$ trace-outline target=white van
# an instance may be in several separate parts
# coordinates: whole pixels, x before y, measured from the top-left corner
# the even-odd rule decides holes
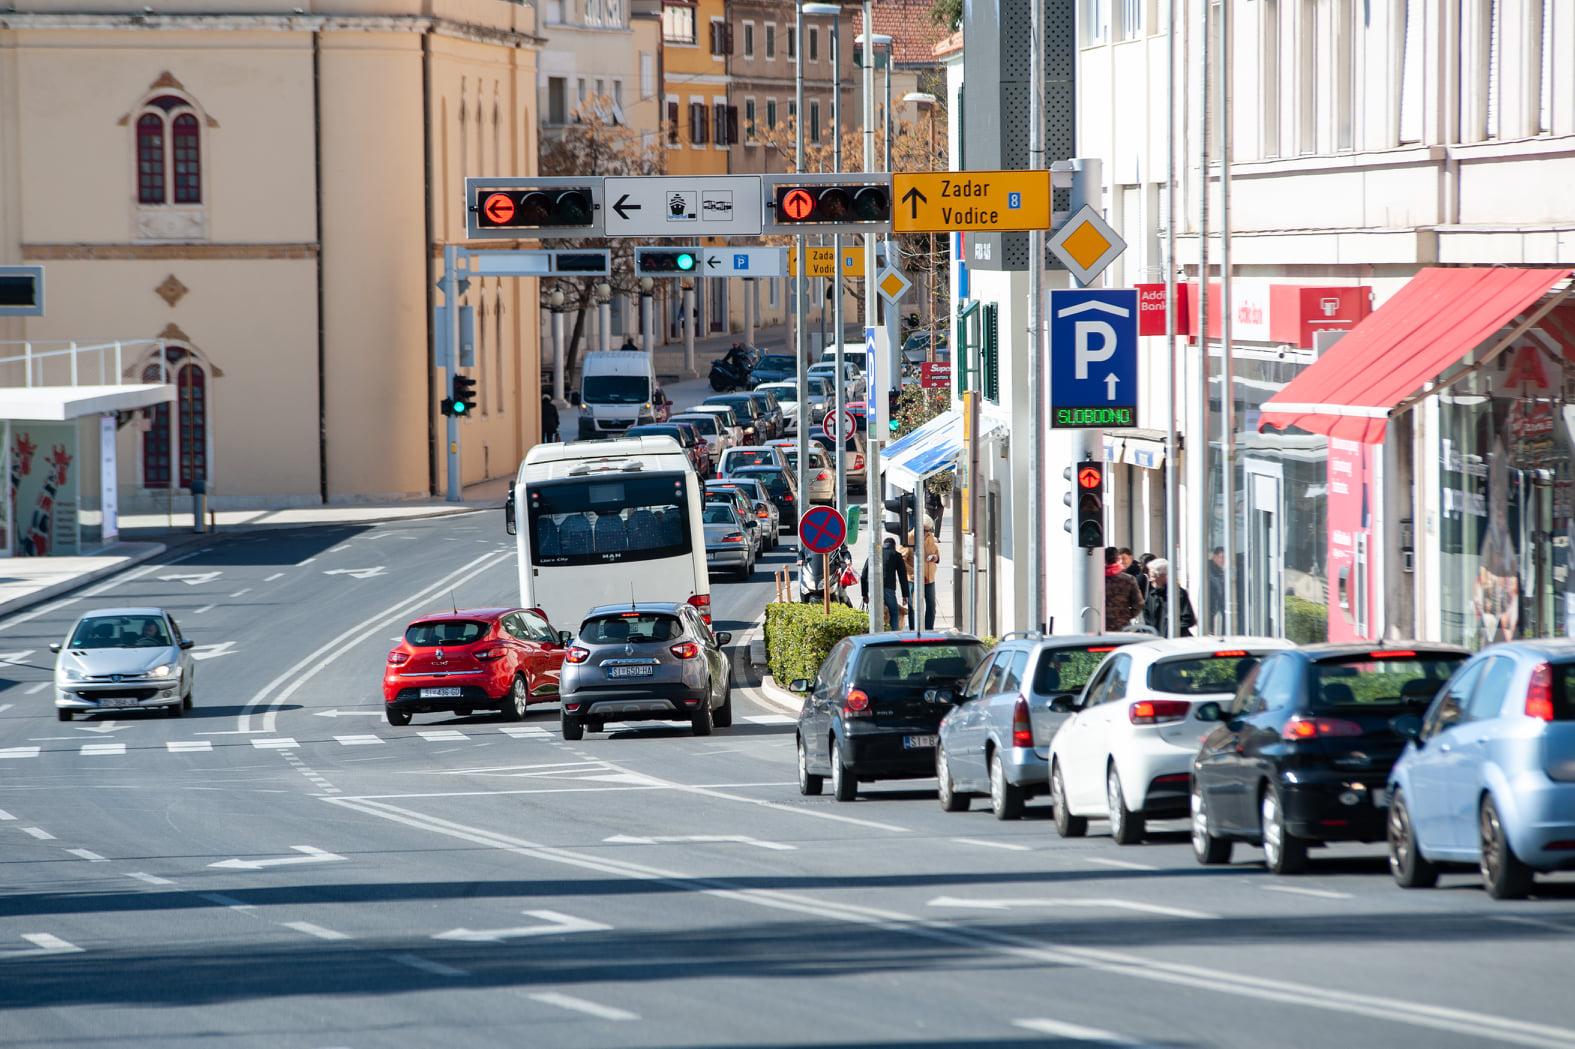
[[[853,365],[862,375],[865,370],[867,358],[865,345],[861,343],[826,347],[822,352],[818,363],[833,364],[840,358],[844,358],[848,363]]]
[[[580,411],[578,437],[583,440],[620,435],[632,425],[667,420],[670,403],[656,381],[652,354],[631,351],[589,352],[583,359],[578,399]]]

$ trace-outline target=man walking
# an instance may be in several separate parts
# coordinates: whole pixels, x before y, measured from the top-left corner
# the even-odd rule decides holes
[[[552,399],[550,393],[544,392],[542,396],[541,420],[542,426],[542,443],[557,442],[560,423],[558,410]]]
[[[1223,632],[1225,607],[1224,550],[1223,546],[1216,546],[1211,553],[1208,565],[1208,586],[1209,604],[1207,609],[1214,632],[1219,633]]]
[[[1161,636],[1168,636],[1168,582],[1169,562],[1162,558],[1156,558],[1149,563],[1148,570],[1150,582],[1143,609],[1144,621]],[[1179,603],[1178,624],[1180,628],[1179,636],[1192,636],[1192,630],[1196,625],[1196,617],[1186,590],[1178,585],[1176,589]]]
[[[882,553],[883,598],[886,616],[885,629],[896,630],[901,628],[903,610],[900,595],[908,593],[907,576],[902,555],[893,536],[887,536],[883,542]],[[873,596],[870,591],[869,566],[867,561],[860,578],[861,589],[867,605]]]
[[[1126,630],[1134,621],[1143,615],[1143,600],[1136,581],[1121,565],[1118,551],[1113,547],[1106,547],[1105,553],[1105,628],[1108,633]]]

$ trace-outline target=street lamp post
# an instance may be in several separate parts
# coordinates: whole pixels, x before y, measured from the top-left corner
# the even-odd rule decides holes
[[[561,408],[566,405],[565,395],[564,352],[564,310],[565,296],[561,289],[554,289],[549,296],[549,306],[551,313],[553,348],[553,398],[555,405]]]
[[[653,348],[652,323],[653,319],[652,308],[652,294],[654,286],[654,280],[650,277],[641,277],[640,282],[640,325],[642,349],[649,354]]]
[[[605,282],[597,284],[595,291],[598,313],[599,344],[602,351],[611,351],[611,346],[610,338],[611,334],[611,311],[610,307],[612,291],[611,285]]]

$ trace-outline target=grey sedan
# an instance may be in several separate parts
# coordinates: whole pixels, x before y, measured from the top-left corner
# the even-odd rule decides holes
[[[707,502],[704,507],[702,519],[705,537],[707,565],[711,573],[725,570],[734,572],[739,579],[747,579],[754,569],[754,552],[745,524],[739,518],[736,510],[728,502]]]
[[[77,712],[157,709],[177,718],[193,704],[194,666],[189,653],[195,643],[183,637],[173,617],[160,608],[102,609],[80,617],[64,643],[50,643],[50,651],[57,654],[55,673],[55,703],[59,721],[70,721]]]
[[[685,602],[644,603],[600,606],[590,610],[565,658],[561,675],[562,733],[565,740],[581,740],[587,728],[598,733],[606,723],[645,720],[688,721],[695,736],[709,735],[714,727],[730,727],[732,720],[730,666],[720,647],[731,641],[729,632],[713,633],[694,607]]]

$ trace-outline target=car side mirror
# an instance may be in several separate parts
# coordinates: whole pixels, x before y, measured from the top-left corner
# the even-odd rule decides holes
[[[505,527],[506,534],[513,536],[517,534],[517,528],[515,512],[515,499],[512,487],[504,505]]]
[[[1220,722],[1224,720],[1224,711],[1218,702],[1211,701],[1201,704],[1196,711],[1197,720],[1205,722]]]
[[[1422,727],[1422,717],[1417,714],[1402,714],[1390,719],[1389,726],[1396,734],[1408,740],[1419,741]]]
[[[195,641],[191,639],[182,639],[178,642],[180,650],[192,650],[195,646]]]
[[[573,632],[566,630],[560,630],[557,636],[560,644],[566,647],[571,644],[574,638]]]
[[[57,654],[62,650],[62,643],[55,642],[48,645],[49,652]]]
[[[1050,711],[1056,713],[1074,713],[1077,708],[1076,700],[1074,696],[1062,694],[1053,698],[1050,703]]]
[[[790,692],[802,694],[807,694],[812,690],[813,684],[809,679],[796,679],[790,683],[789,688]]]
[[[725,646],[731,643],[732,639],[732,633],[727,631],[720,631],[715,634],[716,641],[719,646]]]

